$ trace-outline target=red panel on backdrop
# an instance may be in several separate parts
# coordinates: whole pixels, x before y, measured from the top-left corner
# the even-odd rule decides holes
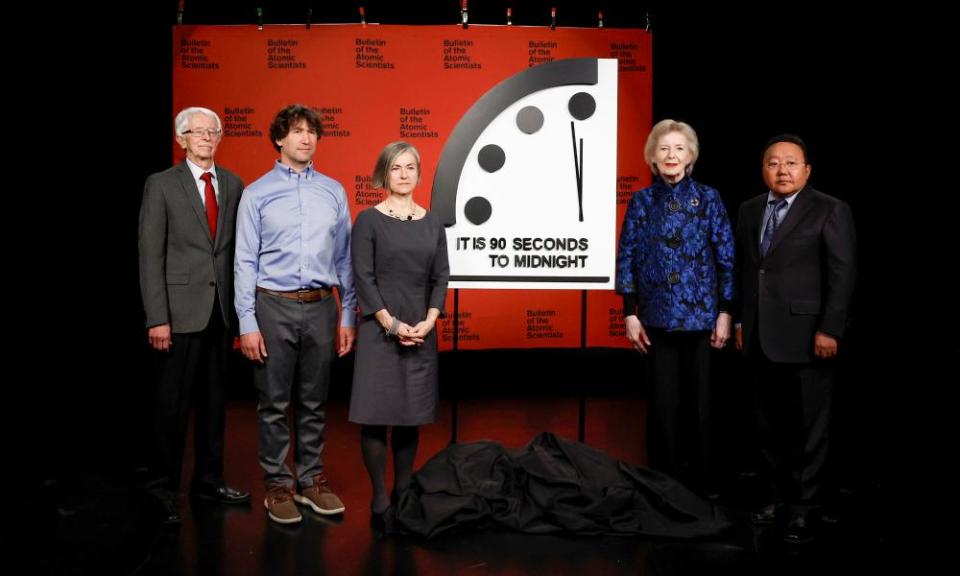
[[[430,186],[445,140],[461,117],[479,97],[502,80],[529,67],[553,60],[578,57],[618,58],[618,228],[632,191],[651,182],[641,147],[652,125],[651,35],[639,29],[556,29],[490,26],[429,26],[335,25],[306,27],[269,25],[259,32],[255,26],[180,26],[174,28],[174,112],[188,106],[205,106],[216,111],[224,122],[225,133],[216,162],[237,172],[248,184],[266,172],[278,156],[268,139],[269,124],[277,110],[295,101],[316,108],[322,112],[325,133],[314,159],[317,169],[340,181],[346,188],[353,215],[381,200],[380,191],[371,188],[369,176],[377,155],[386,143],[402,138],[417,146],[423,157],[421,184],[415,193],[418,204],[430,206]],[[460,290],[460,348],[465,349],[557,347],[581,346],[582,292],[570,290]],[[592,347],[625,347],[620,299],[611,291],[590,291],[587,298],[586,345]],[[441,350],[452,348],[452,318],[441,321]],[[447,300],[448,313],[453,311],[452,291]],[[173,141],[177,162],[183,153]]]

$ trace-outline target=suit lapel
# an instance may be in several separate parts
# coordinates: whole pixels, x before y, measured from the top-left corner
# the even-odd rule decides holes
[[[222,170],[216,166],[216,175],[219,188],[219,207],[217,227],[217,236],[215,246],[219,244],[225,233],[225,220],[229,210],[231,210],[232,197],[228,190],[230,186]]]
[[[178,177],[180,181],[182,190],[186,197],[188,204],[192,207],[202,229],[205,233],[206,238],[211,241],[209,225],[206,219],[206,213],[191,172],[184,161],[178,167]]]

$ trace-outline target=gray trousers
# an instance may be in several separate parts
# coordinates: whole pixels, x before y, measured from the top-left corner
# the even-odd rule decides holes
[[[258,292],[256,306],[257,319],[268,355],[264,363],[254,368],[254,382],[259,394],[258,408],[259,462],[265,472],[265,485],[282,484],[289,487],[306,487],[314,484],[314,477],[323,472],[322,454],[325,436],[325,404],[328,394],[337,328],[338,310],[335,299],[331,296],[316,302],[302,303]],[[293,401],[295,429],[294,448],[295,477],[286,462],[290,441],[287,411]]]

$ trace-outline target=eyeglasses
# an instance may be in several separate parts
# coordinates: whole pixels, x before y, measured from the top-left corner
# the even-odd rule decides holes
[[[204,137],[204,136],[210,139],[215,139],[219,138],[223,131],[219,129],[213,129],[207,128],[205,129],[194,129],[186,130],[180,134],[185,135],[192,135],[198,138]]]
[[[778,161],[770,161],[765,164],[765,167],[769,170],[774,171],[779,169],[781,165],[789,171],[794,171],[798,169],[806,163],[790,160],[782,163]]]

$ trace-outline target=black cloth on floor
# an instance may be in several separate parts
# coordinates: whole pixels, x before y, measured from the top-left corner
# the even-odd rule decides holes
[[[397,506],[397,523],[400,529],[429,538],[454,530],[491,527],[530,533],[567,533],[581,535],[638,535],[674,538],[695,538],[718,535],[732,525],[713,504],[697,496],[669,476],[649,469],[631,467],[583,444],[559,438],[550,433],[541,433],[524,447],[512,454],[497,443],[486,441],[451,445],[430,459],[416,474],[410,489],[401,494]]]

